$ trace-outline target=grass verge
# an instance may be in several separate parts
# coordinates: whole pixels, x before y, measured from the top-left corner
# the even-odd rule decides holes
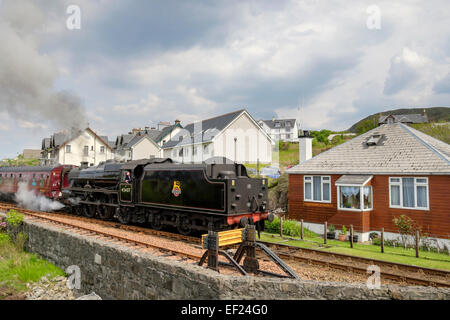
[[[336,240],[327,240],[327,246],[323,246],[323,239],[320,237],[304,237],[306,241],[298,240],[288,237],[281,238],[278,234],[261,233],[261,241],[280,243],[305,248],[309,248],[332,252],[345,254],[385,261],[438,269],[450,270],[450,256],[445,253],[438,253],[434,252],[420,251],[419,258],[415,258],[415,249],[406,249],[398,247],[385,247],[385,253],[380,252],[380,247],[375,245],[369,244],[354,243],[354,249],[350,248],[349,242],[343,242]]]
[[[19,292],[25,291],[27,288],[26,284],[39,281],[42,277],[47,275],[51,278],[58,276],[65,276],[64,272],[59,268],[35,255],[26,252],[13,243],[8,235],[4,233],[0,233],[0,288],[5,288]],[[1,296],[1,289],[0,292],[0,300],[5,298]]]

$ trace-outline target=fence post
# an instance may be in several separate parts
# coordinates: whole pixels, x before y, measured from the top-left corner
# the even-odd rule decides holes
[[[384,228],[382,228],[381,231],[381,253],[384,253]]]
[[[353,233],[354,235],[353,229],[353,225],[350,225],[350,244],[352,249],[353,247]]]
[[[416,245],[415,243],[416,247],[416,257],[419,258],[419,234],[420,236],[419,230],[416,230]]]
[[[324,244],[327,244],[327,223],[325,220],[324,227]]]
[[[301,240],[303,240],[304,236],[303,221],[303,219],[301,219]]]

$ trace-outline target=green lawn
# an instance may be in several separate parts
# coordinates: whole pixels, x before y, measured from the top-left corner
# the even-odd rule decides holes
[[[415,249],[405,249],[397,247],[385,247],[385,253],[380,252],[380,246],[368,244],[354,243],[354,249],[350,248],[349,242],[343,242],[336,240],[327,240],[327,246],[323,246],[323,238],[319,237],[313,237],[303,238],[307,241],[295,240],[289,237],[284,237],[281,239],[279,235],[262,233],[261,240],[263,241],[279,243],[306,248],[310,248],[339,253],[386,261],[406,264],[439,269],[450,270],[450,256],[445,253],[441,253],[422,251],[419,254],[420,258],[415,258]]]
[[[58,276],[63,276],[65,275],[63,271],[52,264],[44,260],[39,258],[34,254],[27,253],[19,248],[11,241],[9,236],[4,233],[0,233],[0,288],[5,287],[13,289],[20,292],[26,290],[26,284],[32,282],[38,282],[43,276],[48,275],[52,278]]]

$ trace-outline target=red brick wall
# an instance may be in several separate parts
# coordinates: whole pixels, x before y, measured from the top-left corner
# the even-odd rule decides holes
[[[321,223],[327,222],[340,228],[344,225],[348,226],[353,223],[355,231],[360,231],[365,232],[373,230],[380,230],[383,226],[387,232],[398,232],[392,221],[393,218],[404,214],[411,218],[419,224],[423,226],[424,230],[434,236],[445,238],[450,238],[450,176],[429,176],[429,191],[430,211],[418,210],[410,210],[389,208],[389,176],[374,176],[371,182],[373,189],[373,210],[364,212],[347,211],[337,210],[337,190],[334,182],[343,175],[331,175],[331,198],[332,200],[330,204],[307,202],[303,202],[303,175],[291,174],[289,177],[289,218],[298,220],[302,219],[306,222]]]

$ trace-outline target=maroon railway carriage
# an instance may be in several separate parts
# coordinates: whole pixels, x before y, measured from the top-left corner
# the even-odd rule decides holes
[[[54,200],[60,200],[62,195],[61,189],[69,186],[68,172],[75,166],[63,166],[44,167],[0,167],[0,197],[4,200],[13,200],[15,195],[19,188],[19,183],[26,183],[29,191],[30,190]]]

